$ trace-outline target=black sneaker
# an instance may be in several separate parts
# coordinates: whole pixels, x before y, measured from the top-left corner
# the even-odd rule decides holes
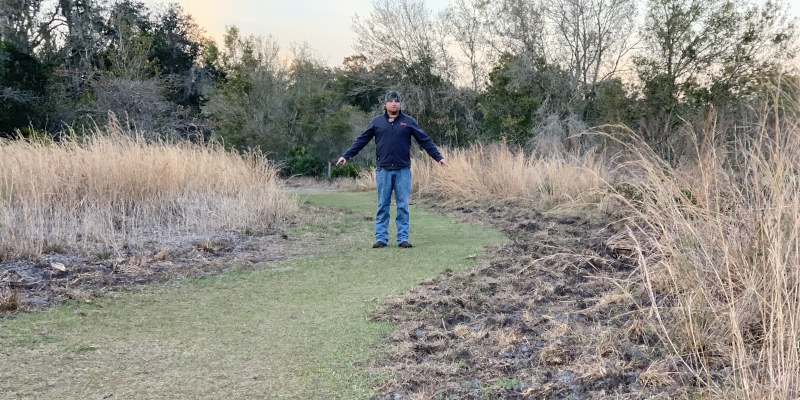
[[[380,241],[376,241],[373,245],[372,247],[375,248],[383,248],[387,246],[388,245],[384,242]]]
[[[403,248],[410,248],[414,246],[407,241],[403,241],[398,244],[398,247]]]

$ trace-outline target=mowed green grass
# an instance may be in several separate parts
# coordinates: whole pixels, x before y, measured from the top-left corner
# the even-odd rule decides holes
[[[411,249],[372,249],[374,223],[363,217],[374,216],[375,192],[310,195],[300,197],[321,206],[354,209],[357,213],[325,217],[303,229],[314,230],[342,247],[339,253],[265,265],[263,270],[249,271],[234,270],[218,277],[183,281],[169,286],[154,286],[87,304],[79,303],[0,322],[0,398],[85,399],[186,398],[368,398],[372,381],[361,372],[367,359],[377,353],[379,336],[393,328],[387,323],[369,322],[367,317],[385,295],[402,292],[448,268],[459,270],[475,262],[464,258],[481,252],[484,246],[505,242],[502,233],[462,223],[412,208]]]

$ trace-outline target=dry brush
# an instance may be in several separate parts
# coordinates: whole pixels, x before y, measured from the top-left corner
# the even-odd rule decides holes
[[[242,154],[227,151],[218,144],[166,143],[148,141],[111,123],[104,131],[79,138],[75,136],[61,141],[21,140],[0,142],[0,259],[35,257],[52,250],[111,251],[125,246],[136,247],[146,241],[178,235],[200,235],[225,229],[268,229],[297,211],[296,201],[285,194],[276,166],[256,151]]]

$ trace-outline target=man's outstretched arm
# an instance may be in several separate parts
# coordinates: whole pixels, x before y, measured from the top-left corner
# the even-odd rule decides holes
[[[442,166],[449,166],[444,158],[438,150],[436,146],[427,134],[414,122],[411,125],[413,135],[418,144],[436,161]]]
[[[353,157],[359,153],[370,141],[374,136],[374,125],[372,121],[365,131],[359,136],[345,153],[338,160],[336,165],[341,165],[345,164],[347,160]]]

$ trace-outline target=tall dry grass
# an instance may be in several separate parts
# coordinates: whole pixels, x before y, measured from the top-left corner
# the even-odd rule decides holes
[[[544,205],[571,204],[583,204],[597,201],[603,187],[603,179],[609,179],[609,169],[603,158],[591,153],[577,156],[564,152],[553,153],[545,157],[536,157],[508,147],[504,142],[491,145],[475,145],[466,149],[445,150],[443,153],[450,167],[444,169],[428,157],[419,157],[412,167],[412,173],[415,191],[420,195],[441,197],[460,202],[468,202],[484,200],[497,201],[531,201]]]
[[[604,180],[610,179],[611,165],[601,156],[591,153],[575,156],[565,152],[555,152],[548,156],[539,157],[524,153],[521,149],[512,149],[503,142],[489,145],[477,144],[465,149],[440,149],[450,167],[443,168],[422,152],[412,160],[412,191],[417,195],[435,197],[449,201],[466,203],[485,200],[498,202],[519,201],[545,206],[590,204],[598,201],[604,192]],[[375,189],[374,171],[364,171],[355,182],[357,190]]]
[[[180,235],[202,235],[221,230],[247,227],[256,230],[271,227],[297,211],[296,201],[285,194],[275,166],[257,153],[238,154],[227,151],[218,145],[151,143],[123,131],[118,125],[111,124],[104,132],[80,139],[75,138],[58,143],[47,141],[0,141],[0,258],[37,256],[50,249],[73,249],[89,251],[141,245],[144,241]]]
[[[751,139],[738,143],[726,143],[710,118],[706,130],[695,135],[697,159],[689,165],[673,168],[640,143],[626,146],[632,157],[626,168],[637,172],[639,179],[630,180],[629,193],[612,193],[629,206],[630,216],[641,228],[659,235],[656,243],[638,243],[642,285],[651,298],[650,315],[665,344],[705,387],[710,398],[787,399],[800,397],[800,178],[800,116],[786,112],[798,109],[796,104],[785,108],[764,110],[761,123],[752,128]],[[730,163],[735,159],[743,160],[737,164]]]

